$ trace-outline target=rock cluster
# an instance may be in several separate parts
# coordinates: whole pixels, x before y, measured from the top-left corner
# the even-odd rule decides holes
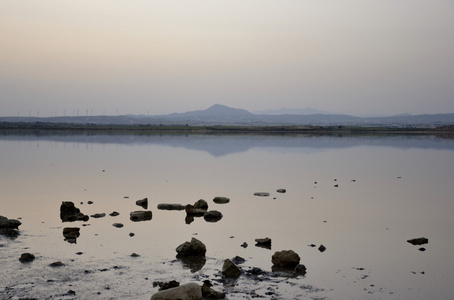
[[[8,219],[7,217],[1,216],[0,217],[0,234],[1,234],[12,237],[19,235],[18,229],[19,227],[22,223],[19,221],[15,219]]]

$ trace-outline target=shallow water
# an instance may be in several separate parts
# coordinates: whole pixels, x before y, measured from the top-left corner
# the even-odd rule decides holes
[[[1,215],[21,220],[20,235],[14,239],[0,235],[0,299],[34,298],[41,299],[148,299],[157,289],[152,282],[176,280],[182,283],[210,279],[216,290],[227,292],[227,299],[250,299],[256,297],[271,299],[451,299],[454,291],[451,281],[454,264],[453,213],[454,209],[454,140],[428,136],[365,137],[242,135],[144,135],[43,134],[31,135],[0,134]],[[236,281],[223,283],[219,273],[224,259],[238,255],[246,259],[242,270],[258,267],[267,272],[271,271],[271,257],[274,252],[289,249],[296,251],[307,268],[306,276],[254,278],[243,275]],[[192,204],[199,199],[206,199],[211,209],[222,211],[223,217],[218,223],[207,223],[201,217],[186,225],[184,211],[163,211],[156,208],[159,203]],[[175,248],[194,236],[207,246],[206,261],[193,270],[176,258]],[[63,223],[58,215],[61,201],[73,201],[84,214],[107,213],[106,217],[83,222]],[[134,222],[129,220],[129,212],[143,209],[134,202],[145,197],[149,198],[149,208],[153,213],[152,221]],[[62,234],[63,227],[81,227],[77,244],[66,243]],[[269,236],[272,240],[272,250],[254,246],[254,239]],[[18,259],[23,252],[34,253],[36,260],[23,265]],[[427,245],[413,246],[406,240],[425,236],[430,240]],[[226,196],[232,200],[227,204],[212,203],[214,196]],[[270,192],[270,197],[255,197],[253,192]],[[49,263],[63,261],[64,267],[50,268]],[[328,249],[324,252],[316,250],[321,243]],[[115,228],[112,223],[124,223],[124,228]],[[108,216],[113,210],[121,214],[116,217]],[[276,193],[278,188],[285,188],[287,193]],[[246,241],[248,248],[240,247]]]

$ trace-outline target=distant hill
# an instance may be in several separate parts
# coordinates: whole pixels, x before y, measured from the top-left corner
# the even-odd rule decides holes
[[[293,115],[302,115],[323,114],[331,114],[328,112],[319,110],[308,107],[307,108],[299,109],[293,109],[285,108],[270,110],[255,111],[254,114],[265,115],[284,115],[288,114]]]
[[[28,123],[41,122],[60,123],[83,124],[107,124],[130,125],[149,124],[160,125],[184,124],[193,125],[242,125],[248,126],[252,125],[257,126],[298,125],[331,126],[375,126],[408,127],[433,127],[454,125],[454,113],[442,114],[434,114],[412,115],[405,114],[387,117],[358,117],[349,115],[335,114],[323,114],[319,113],[313,114],[253,114],[246,110],[234,108],[218,104],[216,104],[206,109],[165,115],[146,116],[142,115],[100,116],[48,117],[0,117],[0,122],[24,122]]]

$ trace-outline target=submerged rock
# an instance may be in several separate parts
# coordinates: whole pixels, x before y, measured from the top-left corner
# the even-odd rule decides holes
[[[97,214],[90,215],[90,217],[95,218],[101,218],[106,216],[106,214],[104,213],[95,213]]]
[[[152,212],[150,211],[135,211],[130,213],[130,220],[136,222],[143,221],[147,221],[152,219]]]
[[[184,300],[202,300],[202,290],[200,286],[196,283],[188,283],[180,286],[161,291],[159,291],[152,296],[150,300],[177,300],[175,299]]]
[[[219,197],[215,197],[213,200],[214,203],[221,204],[226,204],[230,202],[230,199],[226,197],[225,197],[217,196]]]
[[[179,210],[177,211],[185,210],[185,205],[180,204],[162,203],[163,204],[158,204],[157,208],[160,210]]]
[[[412,244],[413,245],[419,245],[428,244],[428,239],[424,237],[419,237],[421,238],[416,238],[408,240],[407,241],[407,242]]]
[[[272,261],[273,265],[280,267],[287,268],[294,268],[299,264],[300,260],[300,259],[299,255],[292,250],[284,250],[282,251],[277,251],[272,257]]]
[[[57,261],[52,263],[48,266],[53,267],[60,267],[65,266],[61,261]]]
[[[222,269],[222,273],[225,277],[232,278],[236,278],[240,276],[241,275],[241,271],[240,268],[229,259],[226,259],[224,262]]]
[[[266,197],[270,196],[270,193],[266,192],[255,192],[254,194],[255,196]]]
[[[148,207],[148,198],[143,198],[145,199],[138,200],[136,201],[136,205],[143,207],[145,209],[149,208]]]
[[[176,252],[178,253],[178,256],[205,256],[206,250],[206,246],[199,240],[195,238],[191,238],[191,242],[187,242],[187,241],[176,248]]]

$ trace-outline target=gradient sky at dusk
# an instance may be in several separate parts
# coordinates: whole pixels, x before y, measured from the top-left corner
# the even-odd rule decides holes
[[[217,103],[253,111],[270,109],[310,107],[331,112],[358,115],[388,115],[404,113],[454,113],[454,1],[450,0],[241,0],[160,0],[0,0],[0,116],[39,116],[85,114],[163,114],[206,108]]]

